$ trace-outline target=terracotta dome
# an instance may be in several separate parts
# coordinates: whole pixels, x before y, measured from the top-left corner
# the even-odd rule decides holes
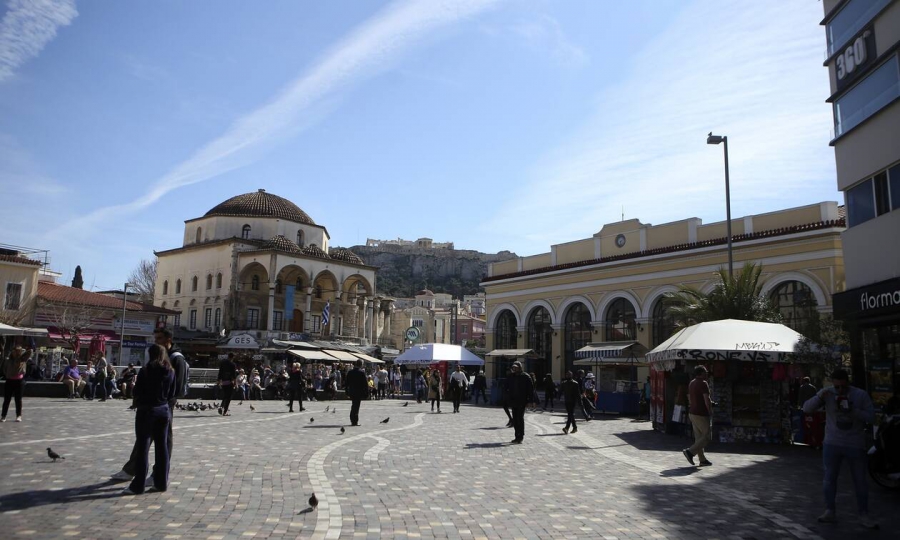
[[[425,289],[416,293],[416,296],[434,296],[434,294],[431,290]]]
[[[311,244],[302,249],[302,253],[307,256],[325,259],[330,259],[329,255],[315,244]]]
[[[301,253],[302,251],[300,247],[296,244],[282,235],[278,235],[263,244],[262,249],[274,250],[279,251],[293,253]]]
[[[298,223],[315,225],[315,223],[303,210],[287,199],[268,193],[263,189],[259,189],[258,191],[235,196],[219,204],[206,213],[204,217],[217,216],[266,217],[283,219]]]
[[[333,259],[342,261],[347,262],[353,264],[363,265],[364,263],[362,259],[359,256],[348,249],[342,248],[335,248],[330,250],[330,257]]]

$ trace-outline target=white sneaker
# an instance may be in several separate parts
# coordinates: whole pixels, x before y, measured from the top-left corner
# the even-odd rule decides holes
[[[4,416],[5,417],[0,417],[0,422],[6,422],[6,417]]]
[[[110,477],[112,480],[125,481],[131,481],[134,477],[123,470],[121,470]]]
[[[20,416],[18,416],[15,421],[16,422],[22,422],[22,417]]]
[[[827,523],[835,523],[837,520],[834,512],[830,510],[826,510],[825,512],[818,517],[818,522]]]

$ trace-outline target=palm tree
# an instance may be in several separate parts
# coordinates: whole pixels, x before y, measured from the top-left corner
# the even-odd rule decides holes
[[[731,278],[723,267],[716,271],[717,283],[715,287],[708,295],[690,287],[681,285],[678,292],[666,294],[667,300],[671,304],[670,312],[675,319],[678,326],[685,327],[702,322],[726,319],[732,319],[767,322],[781,322],[780,311],[761,292],[759,281],[762,267],[753,263],[746,263],[736,275]]]

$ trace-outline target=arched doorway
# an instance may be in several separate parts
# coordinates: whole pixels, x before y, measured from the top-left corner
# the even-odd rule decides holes
[[[527,319],[527,333],[526,348],[532,349],[538,358],[527,359],[526,370],[535,373],[537,385],[542,388],[545,375],[550,371],[552,363],[552,336],[551,317],[549,311],[544,307],[539,306],[532,310]]]
[[[494,345],[495,349],[513,349],[517,348],[517,332],[516,328],[517,322],[516,316],[509,310],[505,310],[500,313],[497,319],[495,326],[494,338]],[[500,357],[497,361],[495,372],[495,377],[500,378],[505,378],[511,364],[512,360],[505,357]]]
[[[629,300],[622,298],[617,298],[608,307],[605,314],[605,341],[630,341],[635,339],[636,335],[636,312],[634,307]]]
[[[590,310],[582,303],[578,302],[570,306],[565,313],[564,322],[564,345],[565,371],[574,371],[575,351],[589,344],[591,340],[591,317]]]
[[[804,335],[811,335],[810,325],[815,323],[818,314],[817,309],[817,302],[814,294],[810,287],[799,281],[792,280],[783,282],[774,288],[770,294],[770,299],[780,311],[783,324]]]
[[[665,297],[658,299],[652,311],[652,347],[655,347],[662,343],[674,334],[676,330],[676,321],[670,310],[671,306],[666,298]]]

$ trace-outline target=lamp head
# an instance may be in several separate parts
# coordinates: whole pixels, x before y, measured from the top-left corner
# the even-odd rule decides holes
[[[710,132],[707,139],[707,144],[713,145],[717,145],[721,143],[725,140],[725,137],[716,135],[714,135]]]

